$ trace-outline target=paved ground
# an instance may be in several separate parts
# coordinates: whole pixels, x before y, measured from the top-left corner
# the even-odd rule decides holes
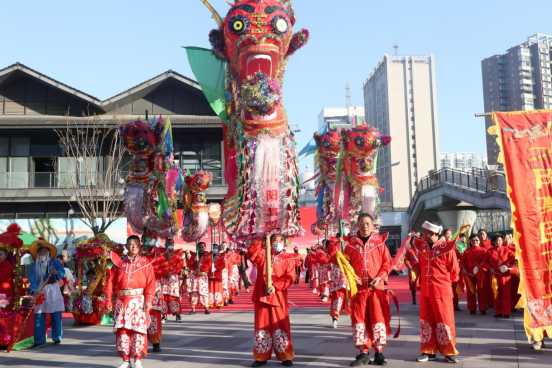
[[[151,353],[144,360],[145,367],[248,367],[252,361],[253,312],[249,311],[214,313],[210,315],[183,316],[184,323],[176,324],[173,317],[164,327],[163,352],[158,354]],[[461,305],[464,311],[456,313],[457,337],[460,363],[455,367],[471,368],[498,367],[502,368],[551,366],[552,350],[530,351],[524,332],[521,312],[511,320],[496,320],[491,316],[467,315],[465,305]],[[36,350],[7,353],[0,353],[0,367],[114,367],[120,361],[115,352],[114,337],[109,326],[96,326],[82,327],[72,326],[71,320],[64,320],[64,337],[61,345],[55,347],[51,342]],[[324,367],[346,367],[357,353],[352,344],[349,316],[342,316],[338,330],[329,328],[328,308],[305,308],[291,309],[292,339],[296,355],[295,366]],[[390,338],[384,352],[389,362],[387,367],[437,367],[446,364],[441,358],[438,362],[421,363],[413,362],[419,354],[418,306],[401,304],[402,334],[398,339]],[[276,361],[271,361],[266,367],[282,366]],[[397,322],[394,317],[391,325],[395,328]]]

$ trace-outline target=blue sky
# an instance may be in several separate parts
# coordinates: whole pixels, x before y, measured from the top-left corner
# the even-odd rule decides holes
[[[306,28],[311,32],[311,41],[290,59],[284,83],[284,100],[290,123],[300,125],[301,131],[296,137],[300,148],[306,144],[317,127],[317,117],[323,107],[345,106],[345,85],[350,82],[353,105],[363,105],[362,83],[385,53],[393,54],[392,44],[398,42],[400,55],[435,55],[440,148],[441,152],[473,151],[479,154],[486,154],[484,120],[473,115],[483,111],[481,72],[480,62],[485,57],[505,51],[536,33],[552,34],[549,1],[533,1],[530,6],[516,1],[439,1],[293,0],[298,19],[295,29]],[[200,0],[114,1],[16,1],[1,0],[3,34],[0,52],[0,69],[18,61],[64,83],[102,99],[110,97],[169,69],[193,78],[182,46],[209,47],[207,33],[216,26]],[[224,0],[209,0],[222,16],[229,8]]]

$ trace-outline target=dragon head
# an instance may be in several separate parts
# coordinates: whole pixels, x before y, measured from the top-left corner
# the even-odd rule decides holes
[[[206,199],[205,194],[212,184],[212,174],[207,172],[199,171],[192,175],[185,177],[186,188],[183,201],[185,205],[198,204],[206,204]]]
[[[352,128],[354,129],[345,133],[346,146],[348,154],[352,159],[352,174],[362,176],[372,175],[372,171],[374,167],[377,150],[386,146],[391,142],[391,137],[382,135],[379,132],[376,128],[366,124]]]
[[[154,154],[159,143],[159,140],[149,124],[141,121],[134,121],[119,128],[119,132],[123,139],[124,143],[130,154],[136,156],[130,174],[131,180],[148,181],[154,167]]]
[[[330,180],[333,181],[336,179],[336,172],[339,153],[341,149],[341,143],[342,139],[340,133],[337,129],[333,128],[328,130],[325,134],[315,133],[314,138],[316,142],[320,158],[320,172]]]

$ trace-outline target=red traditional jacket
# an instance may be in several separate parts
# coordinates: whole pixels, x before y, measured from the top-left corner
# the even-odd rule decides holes
[[[151,250],[151,252],[146,256],[153,261],[152,266],[153,267],[156,280],[159,280],[166,277],[169,271],[169,264],[167,260],[166,253],[169,250],[165,247],[156,247]]]
[[[378,234],[372,234],[364,245],[358,236],[347,236],[343,237],[344,241],[346,245],[343,254],[350,256],[350,263],[354,270],[356,275],[362,279],[362,285],[365,286],[372,280],[377,277],[381,278],[382,280],[388,276],[391,269],[392,259],[385,243],[388,233],[382,235]],[[336,250],[341,250],[341,244],[339,240],[335,239],[330,241],[328,248],[328,253],[333,255],[330,262],[337,264]]]
[[[421,272],[421,295],[424,297],[431,297],[440,299],[453,298],[452,283],[458,281],[459,277],[459,267],[456,255],[453,249],[456,249],[456,241],[447,242],[443,240],[437,240],[431,248],[427,242],[420,238],[415,238],[413,247],[418,251],[418,258],[420,262]]]
[[[118,256],[112,252],[112,260],[114,264],[112,268],[105,288],[106,299],[110,304],[115,289],[116,291],[135,289],[142,289],[143,294],[146,302],[152,303],[155,295],[155,277],[152,265],[152,260],[148,257],[139,255],[132,259],[127,256]]]
[[[6,294],[6,296],[11,297],[15,295],[15,287],[14,283],[15,277],[15,267],[11,261],[7,259],[3,260],[5,261],[0,262],[0,294]],[[20,292],[22,291],[20,287]]]
[[[240,263],[241,259],[239,252],[236,250],[227,250],[224,254],[228,269],[231,270],[232,268]]]
[[[468,248],[461,257],[460,266],[461,269],[465,269],[468,273],[473,275],[473,270],[475,266],[477,266],[482,269],[486,252],[486,251],[483,247],[479,246],[475,247],[471,246],[473,247]]]
[[[220,253],[215,254],[213,258],[214,266],[215,270],[213,274],[212,271],[208,274],[210,280],[211,279],[222,280],[222,274],[224,269],[228,269],[229,267],[229,260],[227,260],[226,255],[227,254],[223,253],[219,252]]]
[[[492,267],[497,273],[501,274],[499,268],[501,265],[512,266],[515,262],[515,255],[507,245],[503,245],[500,247],[496,247],[494,246],[487,250],[484,260],[484,269],[488,272]]]
[[[287,288],[292,285],[295,280],[295,273],[296,255],[283,252],[275,255],[273,251],[271,252],[272,268],[272,285],[276,291],[273,295],[267,295],[266,291],[266,251],[264,248],[264,244],[259,241],[255,241],[248,250],[248,258],[252,263],[257,265],[257,279],[252,297],[252,302],[260,302],[279,307],[287,307]]]
[[[420,271],[420,264],[417,252],[414,248],[408,248],[405,254],[405,260],[404,262],[407,267],[413,269],[418,275]]]
[[[199,256],[199,268],[200,272],[209,273],[211,273],[212,263],[211,258],[212,252],[209,252],[205,251],[204,253]],[[197,256],[195,252],[190,252],[191,256],[189,260],[186,260],[187,266],[188,267],[192,270],[197,270],[196,264],[196,260]]]
[[[491,242],[487,237],[487,239],[483,241],[482,239],[481,244],[481,246],[486,250],[488,250],[491,246],[492,248],[492,244]]]
[[[180,250],[172,250],[169,255],[169,268],[172,275],[179,275],[182,270],[183,266],[184,268],[184,263],[182,257],[183,249],[178,249]]]

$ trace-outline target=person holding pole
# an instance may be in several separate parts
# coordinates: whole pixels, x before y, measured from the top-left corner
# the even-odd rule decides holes
[[[205,309],[205,314],[210,314],[209,295],[209,275],[212,267],[211,252],[207,252],[205,242],[197,242],[197,252],[186,251],[186,263],[190,271],[188,275],[189,282],[187,291],[192,309],[189,314],[192,315],[196,314],[196,305],[201,304]]]
[[[291,339],[287,290],[295,280],[296,255],[283,252],[284,244],[286,240],[282,234],[273,234],[269,239],[268,235],[264,244],[260,241],[255,241],[248,250],[248,258],[252,263],[257,265],[258,274],[252,297],[255,307],[255,339],[253,352],[254,360],[252,367],[258,367],[266,364],[271,358],[273,349],[277,358],[286,367],[292,366],[295,355]]]
[[[57,250],[55,246],[41,239],[32,243],[30,252],[33,259],[35,261],[30,270],[30,291],[34,298],[38,298],[42,295],[45,297],[42,303],[36,303],[34,310],[34,343],[33,348],[46,344],[46,313],[50,314],[52,326],[52,338],[55,345],[61,344],[62,335],[62,313],[65,309],[64,300],[57,282],[63,279],[65,272],[62,265],[56,258]]]

